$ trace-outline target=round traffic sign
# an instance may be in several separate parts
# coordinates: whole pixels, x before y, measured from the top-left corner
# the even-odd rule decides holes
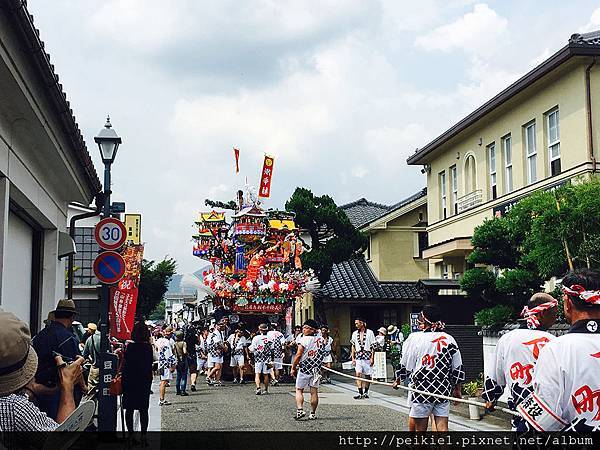
[[[101,248],[107,250],[115,250],[121,247],[126,241],[127,234],[125,226],[120,220],[110,217],[102,220],[95,226],[95,237],[96,241]]]
[[[113,284],[119,281],[123,277],[125,270],[125,261],[121,255],[113,251],[106,251],[99,254],[94,261],[93,267],[96,278],[101,282],[107,284]]]

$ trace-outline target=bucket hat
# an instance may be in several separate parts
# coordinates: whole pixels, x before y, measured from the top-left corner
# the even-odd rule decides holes
[[[36,373],[38,362],[37,354],[31,345],[31,336],[28,325],[19,319],[13,314],[0,309],[0,396],[7,395],[20,389],[29,383]]]
[[[76,307],[74,301],[71,299],[61,299],[58,303],[56,308],[55,309],[52,313],[61,312],[65,312],[75,314],[77,314]]]

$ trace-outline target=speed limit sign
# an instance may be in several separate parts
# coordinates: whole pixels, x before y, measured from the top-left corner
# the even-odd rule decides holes
[[[126,229],[124,225],[120,220],[113,218],[105,218],[98,223],[95,228],[95,237],[96,241],[101,248],[107,250],[115,250],[121,247],[126,242]]]

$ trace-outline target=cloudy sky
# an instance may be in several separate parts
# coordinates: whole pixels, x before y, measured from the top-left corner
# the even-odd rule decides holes
[[[406,157],[567,43],[571,34],[600,28],[598,1],[492,1],[481,3],[465,0],[301,0],[212,0],[29,0],[28,4],[99,169],[93,140],[108,113],[123,142],[113,170],[114,200],[126,201],[129,212],[142,212],[146,258],[159,259],[167,255],[178,259],[180,272],[192,272],[202,265],[191,253],[192,224],[207,198],[229,200],[246,179],[256,185],[265,151],[276,158],[271,198],[266,207],[282,207],[297,185],[307,187],[317,194],[328,193],[341,205],[362,197],[391,205],[425,186],[418,167],[406,166]],[[241,174],[235,177],[232,146],[241,149]]]

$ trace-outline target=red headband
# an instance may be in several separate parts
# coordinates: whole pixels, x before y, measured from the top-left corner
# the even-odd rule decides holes
[[[557,306],[559,302],[555,299],[544,303],[530,309],[526,305],[521,312],[521,316],[527,319],[527,325],[529,329],[537,329],[540,324],[537,315],[542,312]]]
[[[570,288],[565,286],[562,287],[563,291],[570,296],[578,298],[589,304],[597,305],[600,304],[600,291],[598,290],[594,291],[586,290],[583,286],[579,285],[572,285]]]
[[[432,331],[441,330],[445,329],[445,323],[441,321],[433,322],[427,319],[427,318],[422,311],[421,313],[421,317],[422,315],[423,320],[429,324]]]

